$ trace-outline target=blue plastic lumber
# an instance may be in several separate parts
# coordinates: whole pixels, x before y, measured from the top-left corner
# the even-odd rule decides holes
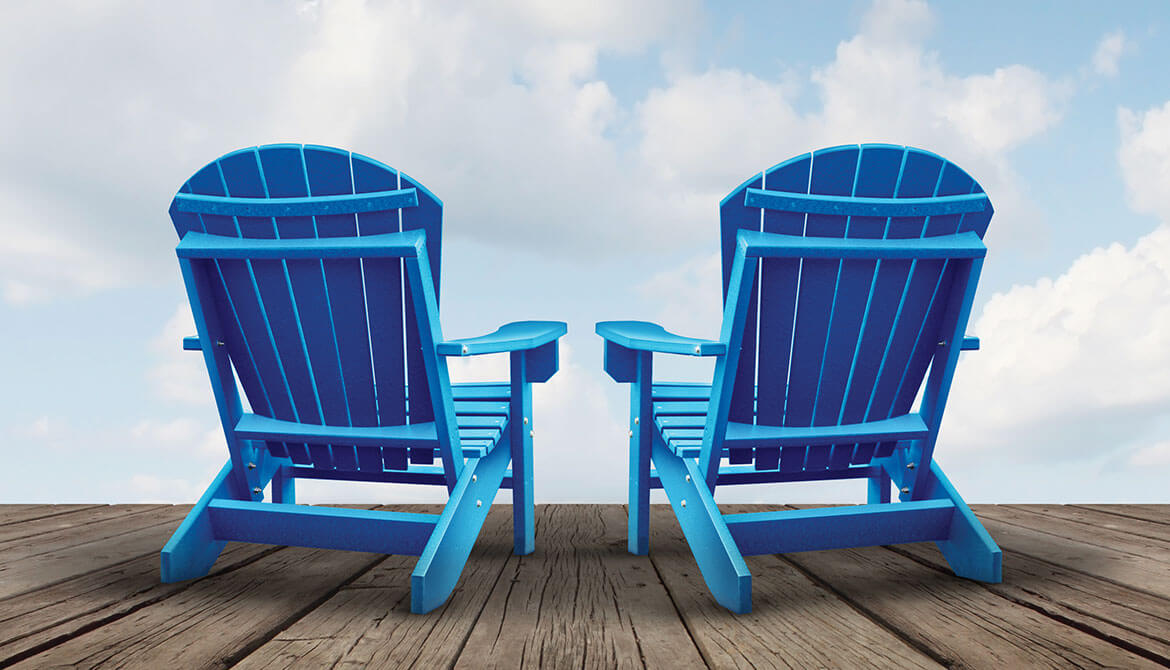
[[[744,206],[754,208],[764,208],[792,212],[850,216],[856,215],[877,217],[930,216],[984,211],[990,207],[989,199],[982,193],[962,195],[916,198],[883,198],[793,193],[747,188]]]
[[[967,336],[963,338],[961,345],[961,350],[965,351],[972,350],[980,350],[980,338]]]
[[[567,332],[567,326],[564,322],[554,321],[522,321],[505,324],[492,333],[476,337],[448,340],[438,344],[435,349],[439,355],[450,356],[463,356],[527,350],[552,342]]]
[[[225,546],[227,541],[216,539],[207,507],[214,499],[230,498],[228,482],[232,469],[232,463],[228,461],[164,546],[160,554],[161,570],[161,582],[168,583],[192,579],[206,575]]]
[[[675,515],[707,585],[718,603],[734,612],[741,614],[751,612],[751,575],[715,503],[711,491],[703,484],[704,478],[695,461],[677,457],[667,449],[662,440],[655,437],[652,442],[652,458]]]
[[[740,231],[739,236],[740,244],[744,246],[747,258],[772,258],[855,259],[926,259],[981,258],[986,255],[986,248],[981,239],[971,231],[958,234],[915,239],[898,240],[803,237],[753,231]]]
[[[750,298],[757,295],[755,290],[756,280],[755,263],[748,264],[741,246],[736,252],[731,271],[719,341],[727,344],[726,354],[716,359],[710,398],[710,407],[703,435],[703,445],[699,460],[706,487],[712,494],[716,485],[725,424],[731,414],[736,390],[735,379],[744,340]],[[747,389],[754,393],[754,386]]]
[[[182,343],[183,350],[193,351],[197,351],[202,349],[198,336],[189,336],[183,338]]]
[[[775,470],[767,471],[758,470],[753,466],[741,466],[722,466],[719,471],[718,485],[732,485],[837,480],[867,478],[872,477],[881,472],[878,466],[855,466],[839,470],[822,470],[811,472],[783,472]],[[657,472],[651,469],[650,478],[650,488],[662,488]],[[695,458],[698,454],[698,448],[691,453],[683,451],[677,455],[683,458]]]
[[[243,439],[282,441],[302,441],[320,444],[334,442],[349,444],[373,446],[415,446],[434,447],[439,445],[435,422],[390,426],[376,426],[358,427],[305,424],[245,413],[237,423],[234,431],[236,436]]]
[[[510,414],[512,418],[508,428],[507,444],[510,448],[513,477],[513,508],[514,554],[525,555],[532,553],[535,547],[534,530],[534,497],[533,442],[534,428],[531,383],[527,381],[529,361],[526,351],[513,351],[510,355],[510,376],[511,382]],[[550,342],[555,345],[555,339]]]
[[[216,539],[221,540],[407,555],[420,555],[440,516],[433,514],[396,512],[232,500],[213,500],[209,505],[209,514]]]
[[[276,503],[295,504],[295,479],[294,470],[296,466],[289,465],[285,465],[278,468],[272,479],[271,486],[272,501]]]
[[[948,537],[935,542],[955,574],[962,577],[990,583],[1002,582],[1002,552],[938,465],[933,458],[930,462],[929,478],[916,494],[921,499],[938,499],[950,502],[955,509]],[[893,479],[895,485],[901,486],[914,476],[915,471],[902,467],[895,467],[894,459],[886,459],[881,463],[886,475]]]
[[[723,519],[743,555],[769,554],[938,540],[948,537],[955,506],[948,500],[927,500],[910,502],[727,515]]]
[[[193,232],[188,233],[175,249],[179,258],[226,259],[273,259],[370,258],[396,258],[416,255],[423,239],[422,233],[413,231],[402,233],[392,233],[352,238],[331,238],[319,239],[309,238],[287,239],[239,238]]]
[[[180,193],[175,196],[176,211],[210,215],[266,217],[339,215],[389,210],[417,206],[418,202],[417,194],[414,188],[389,191],[327,196],[271,198],[228,197]]]
[[[726,344],[722,342],[680,336],[670,333],[657,324],[640,321],[609,321],[596,323],[595,332],[606,340],[627,348],[642,351],[702,356],[723,355],[726,351]]]
[[[412,340],[407,338],[409,379],[413,380],[420,376],[426,380],[427,394],[413,394],[410,399],[410,419],[412,424],[433,420],[437,429],[439,442],[438,449],[447,479],[448,490],[453,491],[464,465],[461,453],[457,458],[455,450],[460,446],[449,375],[445,360],[434,354],[436,345],[444,339],[441,331],[435,277],[432,277],[428,251],[424,236],[416,256],[404,260],[404,268],[412,301],[404,307],[406,314],[411,315],[416,328],[408,327],[412,321],[408,319],[407,333],[415,332],[420,352],[422,375],[412,371],[409,352]],[[414,457],[420,452],[416,450],[412,455],[412,462],[420,462]]]
[[[742,397],[734,399],[728,420],[783,426],[791,351],[789,346],[770,346],[766,343],[791,342],[795,322],[794,318],[801,260],[793,258],[769,258],[760,260],[758,332],[745,335],[744,354],[736,374],[737,390]],[[764,173],[764,186],[769,189],[795,192],[808,190],[811,157],[806,156],[778,165]],[[763,212],[763,232],[799,235],[804,231],[806,217],[800,213],[770,210]],[[776,469],[780,461],[780,448],[763,448],[755,451],[756,464],[762,469]],[[755,211],[740,207],[741,213],[750,215]],[[753,378],[758,389],[754,392],[749,382]],[[749,348],[755,351],[755,360],[750,360]],[[748,450],[738,450],[732,453],[741,454]],[[742,404],[736,408],[736,399]]]
[[[757,425],[732,422],[727,423],[724,445],[729,448],[742,445],[771,446],[783,446],[865,442],[872,441],[920,439],[928,436],[931,432],[918,413],[858,424],[814,426],[810,427]]]
[[[411,575],[411,611],[419,614],[429,612],[443,603],[449,596],[461,573],[492,502],[502,482],[508,463],[510,452],[509,448],[495,448],[483,459],[470,459],[462,470],[431,536]]]
[[[232,433],[229,428],[243,412],[232,364],[224,347],[215,346],[203,351],[203,355],[230,457],[232,466],[228,481],[229,490],[233,497],[240,499],[260,499],[255,490],[257,486],[257,471],[245,467],[245,462],[255,459],[249,446],[241,443]],[[208,267],[197,267],[193,262],[184,260],[179,263],[192,309],[193,318],[201,339],[220,342],[229,336],[218,310],[212,309],[214,290]]]
[[[638,555],[647,555],[649,548],[649,506],[651,461],[655,422],[651,420],[652,408],[652,351],[637,352],[634,378],[630,387],[630,432],[628,484],[628,552]]]

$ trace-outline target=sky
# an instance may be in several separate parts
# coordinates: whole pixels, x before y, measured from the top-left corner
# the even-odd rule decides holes
[[[195,332],[173,252],[177,240],[165,211],[180,184],[208,161],[237,148],[276,142],[327,144],[375,157],[419,180],[445,202],[441,319],[446,337],[476,336],[514,319],[566,320],[559,374],[533,390],[537,502],[623,502],[626,494],[628,389],[604,376],[595,321],[650,319],[681,335],[715,338],[720,328],[717,202],[746,178],[794,155],[832,145],[881,141],[927,148],[963,166],[987,191],[997,211],[986,239],[989,250],[969,330],[983,349],[962,354],[935,455],[968,502],[1170,502],[1170,70],[1170,8],[1164,2],[940,2],[843,0],[835,3],[570,0],[559,2],[7,2],[0,5],[0,456],[0,502],[193,502],[228,457],[200,355],[181,351],[180,339]],[[716,500],[731,502],[860,502],[865,482],[719,488]],[[443,488],[300,482],[302,502],[443,500]],[[497,356],[452,362],[456,380],[505,379],[507,360]],[[656,371],[672,379],[710,380],[710,362],[658,358]]]

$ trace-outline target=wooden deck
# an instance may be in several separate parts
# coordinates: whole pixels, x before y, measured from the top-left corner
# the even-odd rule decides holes
[[[623,506],[538,505],[536,554],[511,557],[510,508],[494,506],[456,592],[446,605],[426,616],[408,614],[411,557],[230,544],[208,578],[180,584],[159,584],[158,551],[189,508],[163,505],[0,505],[0,667],[134,667],[164,669],[211,667],[493,667],[841,668],[864,667],[1170,667],[1170,505],[975,506],[1004,553],[1004,583],[987,586],[950,576],[933,545],[911,545],[747,558],[754,577],[754,613],[737,617],[713,604],[669,509],[657,508],[652,513],[651,557],[630,556],[625,549],[626,515]]]

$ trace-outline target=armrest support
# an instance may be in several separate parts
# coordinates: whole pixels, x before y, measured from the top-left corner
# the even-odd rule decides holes
[[[965,336],[961,343],[960,351],[976,350],[980,350],[980,339],[977,337]]]
[[[681,336],[670,333],[657,324],[639,321],[610,321],[596,323],[596,333],[608,342],[630,349],[642,351],[703,356],[722,355],[726,353],[726,346],[723,342]]]
[[[567,326],[564,322],[554,321],[523,321],[506,324],[491,333],[477,337],[447,340],[436,345],[437,354],[445,356],[463,356],[532,350],[556,340],[567,332]]]
[[[182,346],[183,350],[194,351],[198,351],[202,350],[198,336],[189,336],[182,339]]]

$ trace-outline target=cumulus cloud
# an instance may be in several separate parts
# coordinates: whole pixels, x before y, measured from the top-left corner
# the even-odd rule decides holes
[[[1119,72],[1119,60],[1128,46],[1124,31],[1119,29],[1109,33],[1102,37],[1092,57],[1092,67],[1097,74],[1109,77],[1116,77]]]
[[[1164,221],[1170,221],[1170,165],[1170,100],[1159,106],[1138,113],[1121,106],[1118,111],[1121,140],[1118,156],[1125,182],[1130,206],[1137,212],[1157,215]]]

